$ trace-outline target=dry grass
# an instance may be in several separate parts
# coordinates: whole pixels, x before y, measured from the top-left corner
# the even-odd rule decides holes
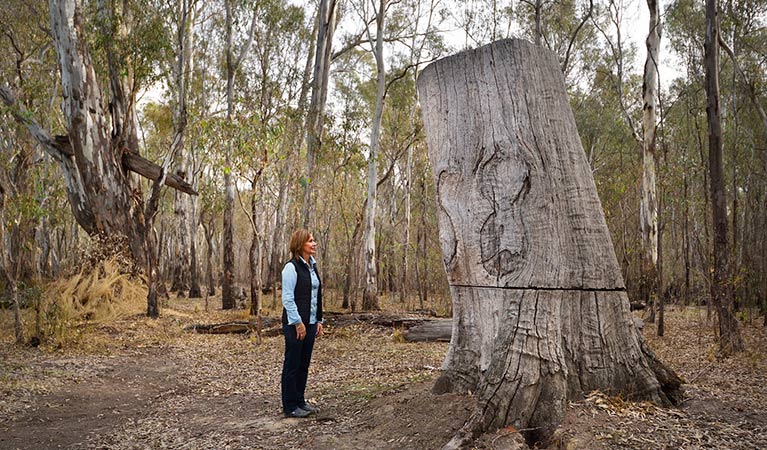
[[[39,339],[43,344],[61,348],[74,345],[86,338],[89,330],[95,326],[106,325],[126,317],[142,313],[146,308],[147,290],[144,281],[124,272],[115,257],[95,265],[88,271],[83,270],[71,276],[55,280],[44,286],[38,298],[33,299],[31,307],[22,310],[22,322],[25,328],[25,337],[37,336],[36,329],[39,325]],[[1,339],[7,341],[5,330],[12,329],[13,318],[11,312],[3,312],[0,322],[3,331]]]

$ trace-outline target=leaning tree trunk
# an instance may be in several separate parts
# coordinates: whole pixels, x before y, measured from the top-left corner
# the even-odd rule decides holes
[[[95,70],[84,40],[80,7],[72,0],[50,3],[51,28],[59,61],[64,100],[63,107],[72,155],[65,155],[58,157],[64,172],[69,200],[78,223],[90,234],[121,235],[126,237],[134,257],[140,263],[144,259],[142,237],[137,225],[143,221],[142,209],[137,207],[127,175],[121,166],[120,153],[122,147],[113,145],[113,133],[119,141],[125,133],[111,129]],[[117,93],[113,92],[112,105],[124,101]],[[113,90],[117,82],[113,80]]]
[[[504,40],[430,64],[417,80],[440,211],[440,241],[453,299],[454,321],[452,339],[435,392],[476,392],[479,407],[446,448],[463,446],[484,430],[509,424],[528,431],[526,437],[531,443],[547,437],[563,419],[568,401],[596,389],[668,405],[671,392],[679,387],[680,380],[653,357],[636,327],[591,173],[583,151],[555,54],[521,40]]]

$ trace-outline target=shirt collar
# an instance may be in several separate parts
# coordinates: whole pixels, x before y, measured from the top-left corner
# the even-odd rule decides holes
[[[300,254],[299,253],[298,258],[299,260],[305,264],[310,267],[313,267],[316,263],[316,262],[314,257],[310,255],[309,263],[306,262]]]

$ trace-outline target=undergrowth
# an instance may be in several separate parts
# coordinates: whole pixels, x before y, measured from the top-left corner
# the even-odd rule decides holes
[[[126,316],[143,312],[146,307],[147,290],[144,281],[124,271],[119,261],[115,258],[110,258],[92,266],[88,271],[82,270],[70,276],[54,280],[46,285],[39,300],[39,306],[26,314],[39,314],[36,319],[26,320],[29,336],[38,334],[32,329],[35,325],[35,320],[39,321],[39,340],[58,346],[64,346],[69,342],[77,338],[88,325],[107,323]]]

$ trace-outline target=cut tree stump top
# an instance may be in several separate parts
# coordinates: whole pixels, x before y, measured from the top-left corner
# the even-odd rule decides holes
[[[559,63],[539,58],[556,59],[552,52],[542,52],[523,40],[506,40],[445,58],[429,65],[418,78],[418,88],[440,209],[440,240],[450,285],[534,289],[625,290],[588,161],[582,148],[561,72],[546,69]]]

